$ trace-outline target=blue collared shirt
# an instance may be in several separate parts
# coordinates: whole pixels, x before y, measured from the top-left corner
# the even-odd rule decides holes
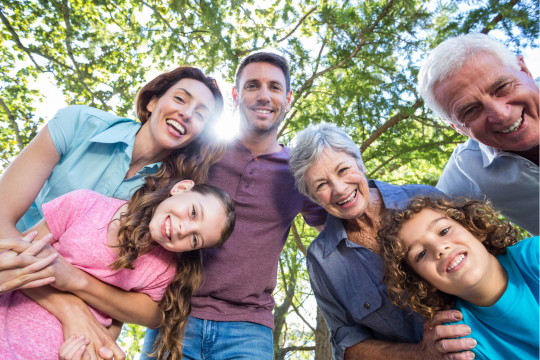
[[[136,189],[141,186],[145,175],[155,173],[162,163],[156,163],[145,166],[134,176],[128,179],[124,179],[130,165],[136,133],[140,130],[141,124],[130,119],[119,117],[97,109],[86,106],[69,106],[61,110],[47,123],[49,132],[61,158],[32,205],[17,224],[17,228],[22,232],[34,225],[43,217],[41,205],[71,191],[79,189],[90,189],[105,195],[122,199],[128,200]]]
[[[344,221],[329,214],[327,219],[326,228],[310,245],[307,256],[307,266],[311,284],[319,307],[330,330],[334,359],[341,360],[347,348],[367,339],[374,339],[392,342],[407,343],[419,343],[423,338],[423,318],[409,310],[400,309],[390,301],[386,287],[382,281],[384,270],[383,259],[372,251],[349,240],[345,230]],[[438,196],[442,194],[430,185],[410,185],[396,186],[371,179],[368,186],[378,188],[386,208],[402,208],[408,204],[410,198],[421,194]]]
[[[535,236],[539,235],[539,167],[532,162],[518,155],[491,147],[470,139],[464,143],[457,146],[449,160],[436,187],[448,195],[457,195],[466,196],[483,200],[490,200],[494,208],[502,213],[506,218]]]

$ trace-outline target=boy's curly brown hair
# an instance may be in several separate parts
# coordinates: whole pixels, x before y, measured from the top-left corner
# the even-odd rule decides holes
[[[435,197],[421,196],[412,199],[407,207],[402,210],[388,210],[381,220],[381,228],[377,234],[382,247],[385,269],[383,280],[388,289],[389,296],[392,302],[403,309],[409,308],[428,319],[432,319],[436,312],[453,308],[457,297],[438,291],[430,292],[431,286],[406,263],[405,258],[407,248],[403,246],[398,234],[404,224],[423,209],[430,209],[438,212],[457,222],[478,239],[485,237],[486,239],[482,242],[490,254],[494,255],[505,254],[507,247],[515,244],[519,234],[518,230],[509,223],[498,218],[497,214],[488,203],[464,198],[453,199],[446,197]]]

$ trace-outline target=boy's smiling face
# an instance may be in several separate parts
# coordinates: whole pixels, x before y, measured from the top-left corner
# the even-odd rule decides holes
[[[479,239],[474,236],[459,223],[447,217],[442,213],[429,209],[423,209],[404,224],[399,232],[399,236],[406,248],[405,260],[408,265],[434,288],[446,293],[467,298],[467,294],[475,293],[490,280],[489,272],[492,267],[493,261],[497,261],[487,250]]]

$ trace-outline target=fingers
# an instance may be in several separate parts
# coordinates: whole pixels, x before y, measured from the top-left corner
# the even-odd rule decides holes
[[[114,355],[113,351],[106,347],[101,347],[98,351],[99,356],[104,360],[112,360],[114,356]]]
[[[441,353],[446,353],[453,356],[454,354],[449,353],[458,353],[462,351],[472,350],[477,344],[476,340],[469,338],[463,338],[461,339],[446,339],[438,341],[434,343],[434,348]]]
[[[53,253],[46,258],[40,258],[39,260],[33,256],[24,255],[20,255],[5,259],[0,262],[0,270],[28,267],[22,271],[21,271],[20,275],[32,273],[36,272],[44,268],[52,263],[57,257],[57,253]]]
[[[76,337],[76,335],[72,335],[71,337],[67,339],[61,347],[59,351],[59,360],[81,360],[83,357],[87,346],[90,340],[83,335]]]
[[[33,255],[32,256],[37,254],[48,244],[49,244],[52,239],[52,234],[47,234],[42,238],[32,243],[33,244],[20,255],[24,255]]]
[[[32,242],[38,234],[38,231],[33,231],[31,232],[22,238],[23,240],[28,242]]]
[[[466,352],[450,354],[445,354],[443,357],[444,360],[468,360],[476,358],[474,353],[470,351],[466,351]]]
[[[457,324],[455,325],[439,325],[433,328],[431,339],[436,342],[442,339],[452,339],[460,337],[464,337],[470,335],[471,329],[468,325]]]
[[[124,360],[126,356],[124,352],[122,350],[118,345],[117,343],[113,341],[109,346],[110,350],[112,350],[114,357],[115,360]]]
[[[40,280],[44,280],[44,284],[49,284],[55,281],[54,277],[47,276],[48,274],[47,268],[37,273],[24,275],[18,277],[1,285],[0,286],[0,293],[10,291],[12,291],[16,289],[21,288],[26,285],[33,281]]]
[[[436,313],[434,317],[430,322],[429,324],[431,327],[435,327],[435,326],[450,322],[455,322],[459,321],[463,319],[461,312],[454,310],[448,310],[446,311],[441,311]]]
[[[48,278],[32,281],[18,288],[17,290],[23,289],[27,289],[40,287],[52,284],[56,279],[55,277],[50,277]]]
[[[21,238],[11,238],[9,239],[0,239],[0,253],[4,250],[13,250],[19,253],[20,253],[24,251],[30,247],[31,245],[30,243],[20,239]]]

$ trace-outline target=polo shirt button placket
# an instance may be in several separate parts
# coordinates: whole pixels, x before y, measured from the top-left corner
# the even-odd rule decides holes
[[[528,168],[531,166],[529,162],[524,162],[524,166]]]

